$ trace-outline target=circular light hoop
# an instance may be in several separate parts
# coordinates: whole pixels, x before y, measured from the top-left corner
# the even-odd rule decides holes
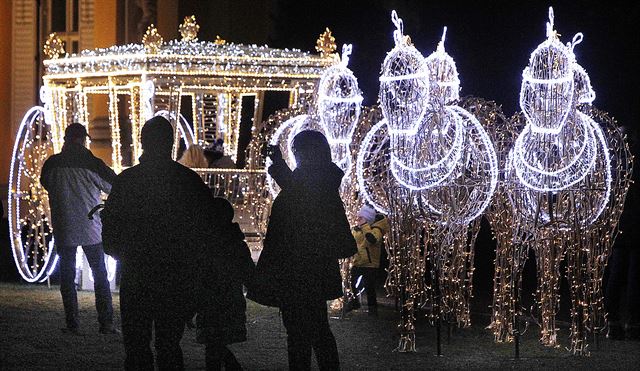
[[[391,147],[391,170],[393,175],[400,184],[407,188],[414,190],[420,190],[435,187],[449,177],[456,167],[457,163],[460,159],[465,135],[465,129],[458,114],[449,107],[445,107],[444,113],[444,117],[453,118],[448,123],[444,131],[448,130],[452,120],[454,123],[454,134],[451,142],[444,155],[434,162],[429,164],[415,163],[418,158],[419,154],[425,150],[430,153],[427,147],[430,141],[430,137],[424,138],[422,134],[430,135],[434,130],[428,130],[429,133],[425,133],[425,130],[419,130],[417,134],[412,136],[406,135],[390,134]],[[397,145],[399,138],[406,148],[412,148],[416,150],[420,153],[413,153],[412,155],[399,157]],[[425,116],[426,120],[423,121],[421,128],[426,125],[432,116]],[[421,138],[427,143],[427,146],[421,146]],[[406,163],[409,163],[415,166],[408,166]]]
[[[518,137],[515,146],[514,166],[517,177],[523,184],[532,189],[540,191],[558,191],[572,186],[582,180],[589,172],[593,167],[596,159],[597,151],[597,144],[593,128],[585,118],[587,116],[577,111],[575,116],[580,125],[573,125],[569,126],[564,130],[577,130],[581,129],[584,134],[584,140],[578,153],[573,157],[569,163],[561,168],[554,171],[542,170],[530,164],[526,159],[527,152],[524,147],[524,143],[527,139],[529,132],[528,125]],[[571,143],[565,143],[565,147],[571,145]]]
[[[293,150],[293,141],[296,135],[301,132],[305,130],[311,130],[322,131],[318,121],[313,117],[309,115],[300,115],[301,119],[297,120],[291,127],[287,133],[286,142],[286,147],[287,149],[290,168],[293,170],[298,167],[296,162]],[[301,117],[304,116],[304,119]]]
[[[297,125],[300,121],[304,122],[309,116],[305,114],[301,115],[295,116],[283,122],[276,130],[269,141],[269,145],[276,145],[280,147],[283,158],[290,168],[295,169],[296,166],[294,157],[289,147],[289,134],[293,127]],[[280,191],[281,190],[267,171],[266,178],[268,187],[273,199],[277,196]],[[268,169],[272,162],[268,156],[265,161],[265,168]]]
[[[389,138],[388,134],[388,121],[384,119],[374,125],[365,136],[360,145],[356,160],[356,177],[359,185],[359,189],[367,203],[383,214],[389,215],[389,209],[385,194],[385,187],[390,186],[389,182],[396,179],[388,173],[389,157],[388,152],[385,153],[385,149],[388,151]],[[380,170],[379,174],[373,174],[373,170]]]
[[[605,182],[605,191],[604,196],[600,198],[598,207],[593,215],[586,221],[584,225],[591,225],[598,219],[608,204],[611,194],[612,175],[611,172],[611,160],[609,152],[609,148],[603,132],[599,125],[589,117],[585,115],[586,120],[590,123],[597,138],[599,143],[601,152],[604,158]]]
[[[408,45],[398,45],[388,53],[382,65],[382,72],[379,96],[380,106],[384,116],[388,121],[390,132],[396,132],[415,133],[420,122],[426,112],[429,95],[429,75],[422,55],[415,47]]]
[[[491,139],[478,120],[469,112],[459,106],[448,106],[451,110],[456,112],[462,119],[466,135],[463,155],[467,160],[458,162],[458,169],[441,186],[422,191],[420,196],[423,203],[427,204],[437,222],[443,225],[450,224],[465,225],[479,217],[486,209],[490,203],[497,187],[497,183],[499,174],[497,156]],[[449,207],[448,200],[455,199],[461,199],[463,194],[467,201],[458,207]],[[436,206],[437,201],[441,207]]]
[[[25,256],[23,242],[19,236],[20,231],[15,229],[20,227],[21,212],[19,201],[21,188],[22,176],[25,172],[23,160],[27,144],[31,137],[32,133],[31,129],[40,116],[44,116],[46,112],[44,108],[40,106],[34,106],[25,113],[18,129],[18,135],[14,143],[12,154],[12,159],[9,170],[9,189],[7,202],[8,206],[7,214],[9,221],[9,231],[13,255],[16,266],[19,273],[24,280],[31,283],[40,282],[46,279],[57,263],[57,259],[51,257],[55,246],[51,242],[46,245],[46,249],[42,263],[37,271],[34,273],[28,265],[27,256]]]

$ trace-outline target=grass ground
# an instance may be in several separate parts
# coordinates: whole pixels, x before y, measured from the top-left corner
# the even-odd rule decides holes
[[[342,370],[377,369],[383,370],[444,369],[636,369],[640,363],[640,343],[623,341],[613,342],[602,338],[597,349],[593,346],[590,357],[572,356],[563,348],[545,348],[537,342],[537,328],[532,328],[524,335],[521,347],[521,359],[513,360],[513,344],[494,344],[492,334],[484,328],[488,323],[488,317],[482,314],[474,316],[475,323],[470,329],[456,329],[449,340],[443,336],[443,357],[436,356],[435,329],[420,320],[417,327],[417,353],[393,353],[398,341],[396,329],[398,317],[389,299],[383,301],[377,317],[371,317],[364,311],[355,311],[343,319],[331,319],[331,326],[337,339]],[[93,292],[79,292],[81,331],[80,335],[62,334],[59,328],[63,326],[63,310],[58,287],[51,286],[0,283],[0,370],[22,369],[27,370],[61,369],[66,370],[104,370],[121,368],[123,356],[122,342],[118,335],[98,335]],[[281,370],[287,368],[285,333],[277,310],[250,303],[248,307],[248,329],[249,341],[231,347],[246,370]],[[204,369],[204,348],[194,341],[194,330],[186,330],[182,343],[187,369]],[[565,346],[568,342],[568,330],[562,328],[559,337]],[[119,315],[119,296],[114,294],[114,308]]]

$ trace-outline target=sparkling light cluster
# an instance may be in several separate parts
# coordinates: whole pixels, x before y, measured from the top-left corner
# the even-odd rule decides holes
[[[44,60],[46,74],[50,76],[82,76],[109,73],[122,75],[145,71],[151,73],[207,75],[220,76],[258,76],[274,78],[296,77],[301,78],[318,78],[327,67],[335,63],[334,57],[322,57],[295,49],[274,49],[266,46],[246,45],[230,43],[218,44],[213,42],[190,40],[173,40],[157,45],[157,49],[148,50],[143,44],[130,44],[92,50],[84,50],[77,54],[72,54],[65,58]]]

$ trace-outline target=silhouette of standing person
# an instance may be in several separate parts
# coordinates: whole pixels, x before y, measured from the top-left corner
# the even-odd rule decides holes
[[[79,329],[77,293],[75,284],[77,247],[82,246],[92,271],[94,279],[95,298],[100,333],[111,334],[117,332],[113,323],[112,299],[105,265],[101,234],[102,224],[99,215],[90,220],[87,216],[90,210],[101,202],[101,192],[109,193],[116,174],[101,160],[96,157],[84,146],[88,135],[84,126],[74,122],[65,129],[64,144],[61,152],[48,158],[42,167],[40,182],[48,192],[52,223],[57,253],[60,259],[60,289],[66,317],[66,326],[64,332],[77,333]]]
[[[180,342],[183,335],[185,323],[195,313],[196,283],[198,279],[197,257],[201,256],[205,242],[212,238],[213,214],[210,210],[212,198],[208,189],[197,173],[171,159],[174,132],[172,126],[165,118],[157,116],[147,121],[142,129],[141,140],[143,151],[139,164],[123,171],[116,179],[101,215],[104,223],[103,238],[106,252],[120,260],[122,269],[120,296],[123,340],[125,351],[125,370],[154,370],[153,354],[150,348],[153,328],[155,335],[156,364],[159,369],[184,369],[183,358]]]
[[[358,251],[338,192],[344,173],[331,160],[330,147],[324,135],[316,131],[306,130],[295,136],[292,147],[298,167],[292,172],[282,158],[278,147],[271,156],[273,162],[268,171],[282,189],[273,203],[263,249],[247,297],[259,303],[280,308],[287,336],[289,367],[293,370],[310,370],[312,348],[315,354],[320,370],[339,370],[339,358],[335,339],[329,326],[326,301],[338,298],[343,295],[338,259],[352,256]]]

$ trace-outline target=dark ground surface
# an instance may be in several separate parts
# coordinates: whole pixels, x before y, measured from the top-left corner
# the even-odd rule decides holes
[[[562,346],[554,349],[541,346],[537,341],[538,329],[534,326],[524,335],[520,360],[513,360],[513,344],[495,344],[491,333],[484,328],[489,322],[488,314],[474,313],[474,326],[468,329],[456,329],[448,342],[445,330],[443,338],[443,357],[436,357],[435,328],[429,327],[425,320],[419,320],[417,328],[417,353],[398,353],[392,351],[397,345],[396,325],[399,317],[390,299],[383,299],[378,317],[369,316],[365,311],[355,311],[342,320],[331,319],[331,326],[337,339],[342,370],[379,369],[411,370],[418,369],[636,369],[640,363],[640,342],[600,340],[598,348],[591,346],[591,357],[572,356],[564,348],[568,343],[568,330],[562,327],[559,336]],[[69,335],[61,333],[60,328],[63,324],[63,311],[58,286],[52,286],[0,283],[0,370],[82,369],[91,370],[121,369],[123,354],[122,342],[118,335],[98,335],[93,292],[79,292],[81,319],[81,335]],[[285,332],[277,310],[250,303],[248,307],[248,329],[249,341],[230,347],[246,370],[281,370],[287,368]],[[182,342],[187,369],[204,369],[204,348],[194,341],[194,330],[187,330]],[[115,311],[119,313],[119,298],[117,292],[114,296]]]

